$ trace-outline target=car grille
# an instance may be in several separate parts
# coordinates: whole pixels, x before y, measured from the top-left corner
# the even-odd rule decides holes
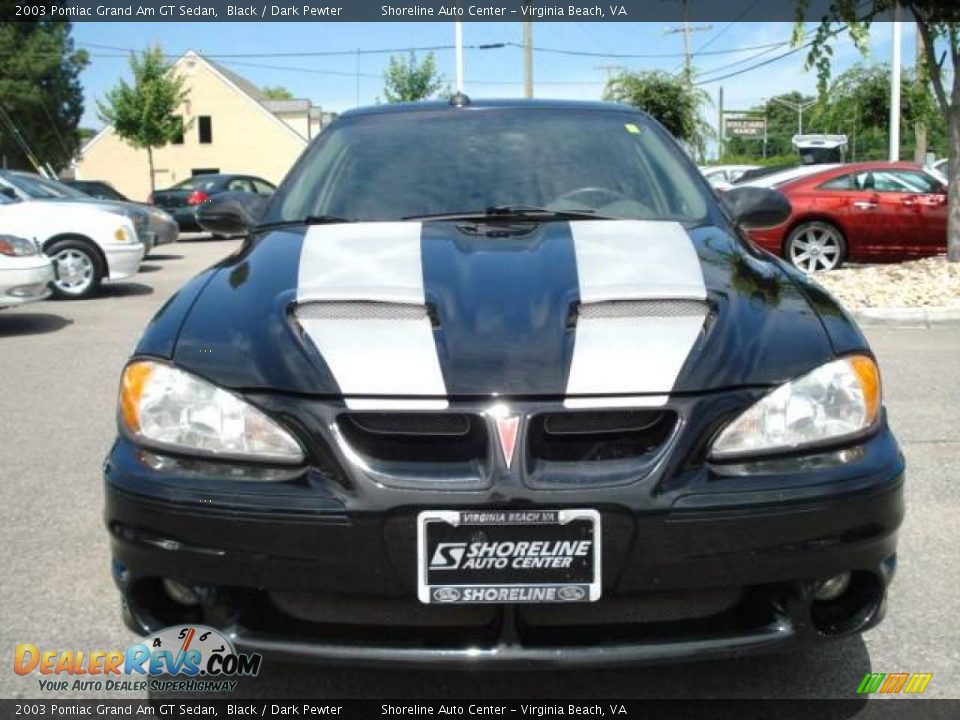
[[[669,409],[563,410],[530,414],[522,427],[526,465],[518,463],[514,466],[525,470],[525,481],[532,487],[558,487],[619,485],[634,482],[645,476],[665,450],[678,424],[678,413]],[[368,468],[378,475],[377,482],[399,487],[487,486],[493,469],[495,434],[480,410],[472,412],[350,411],[340,413],[335,419],[341,440],[363,458]]]
[[[354,449],[370,459],[387,462],[416,463],[466,463],[483,461],[487,453],[487,435],[482,418],[477,414],[426,412],[351,412],[338,416],[338,425],[344,437]]]
[[[646,475],[673,435],[679,418],[673,410],[637,410],[569,411],[535,414],[529,421],[526,440],[528,477],[532,485],[549,487],[579,484],[614,485],[632,482]],[[591,466],[585,473],[584,464]]]
[[[748,594],[740,587],[666,591],[633,595],[608,595],[593,603],[576,603],[552,605],[425,605],[408,595],[389,597],[346,596],[289,591],[273,591],[262,598],[256,629],[272,629],[295,634],[299,639],[316,637],[325,642],[374,642],[402,646],[419,646],[425,644],[454,647],[464,645],[491,646],[501,637],[508,623],[518,635],[510,640],[533,647],[561,644],[585,644],[628,642],[632,640],[674,639],[708,629],[713,633],[731,623],[730,616],[745,604]]]

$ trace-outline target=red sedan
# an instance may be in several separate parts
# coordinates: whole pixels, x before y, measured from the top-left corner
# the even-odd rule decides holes
[[[749,236],[762,247],[784,257],[802,271],[811,272],[838,268],[844,261],[867,262],[889,262],[940,254],[946,251],[947,223],[947,189],[937,177],[918,166],[906,163],[873,162],[848,164],[785,183],[776,188],[786,195],[792,206],[791,217],[777,227],[748,230]]]

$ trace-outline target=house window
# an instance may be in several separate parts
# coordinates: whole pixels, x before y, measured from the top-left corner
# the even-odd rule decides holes
[[[182,145],[184,142],[184,127],[183,118],[177,115],[176,120],[179,127],[177,134],[172,141],[172,144],[178,145]]]
[[[195,168],[191,170],[191,176],[194,177],[200,175],[219,174],[221,169],[217,168]]]
[[[212,144],[212,131],[211,116],[198,116],[199,143],[204,144]]]

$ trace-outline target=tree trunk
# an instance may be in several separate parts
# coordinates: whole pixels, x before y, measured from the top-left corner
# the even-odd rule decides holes
[[[953,262],[960,262],[960,104],[954,101],[947,114],[949,144],[948,167],[948,203],[947,258]]]
[[[914,124],[915,145],[914,162],[918,164],[925,164],[928,145],[928,136],[926,123],[925,119],[920,118]],[[916,50],[915,73],[915,80],[920,81],[926,76],[923,71],[926,55],[926,50],[924,46],[924,37],[919,26],[917,26],[916,35]]]
[[[149,175],[150,179],[150,189],[151,195],[155,190],[155,186],[154,167],[152,155],[152,148],[148,146],[146,149],[148,154]]]

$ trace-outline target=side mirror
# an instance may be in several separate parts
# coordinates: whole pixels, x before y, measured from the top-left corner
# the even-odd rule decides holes
[[[197,221],[201,228],[216,235],[227,236],[247,235],[259,220],[269,202],[269,198],[242,192],[224,192],[199,205],[197,212]]]
[[[0,194],[10,199],[16,200],[17,198],[16,192],[13,188],[6,186],[0,186]]]
[[[781,193],[772,189],[746,186],[740,187],[734,186],[722,195],[722,201],[732,215],[737,224],[744,228],[757,228],[772,227],[783,223],[790,217],[792,210],[789,200]]]

